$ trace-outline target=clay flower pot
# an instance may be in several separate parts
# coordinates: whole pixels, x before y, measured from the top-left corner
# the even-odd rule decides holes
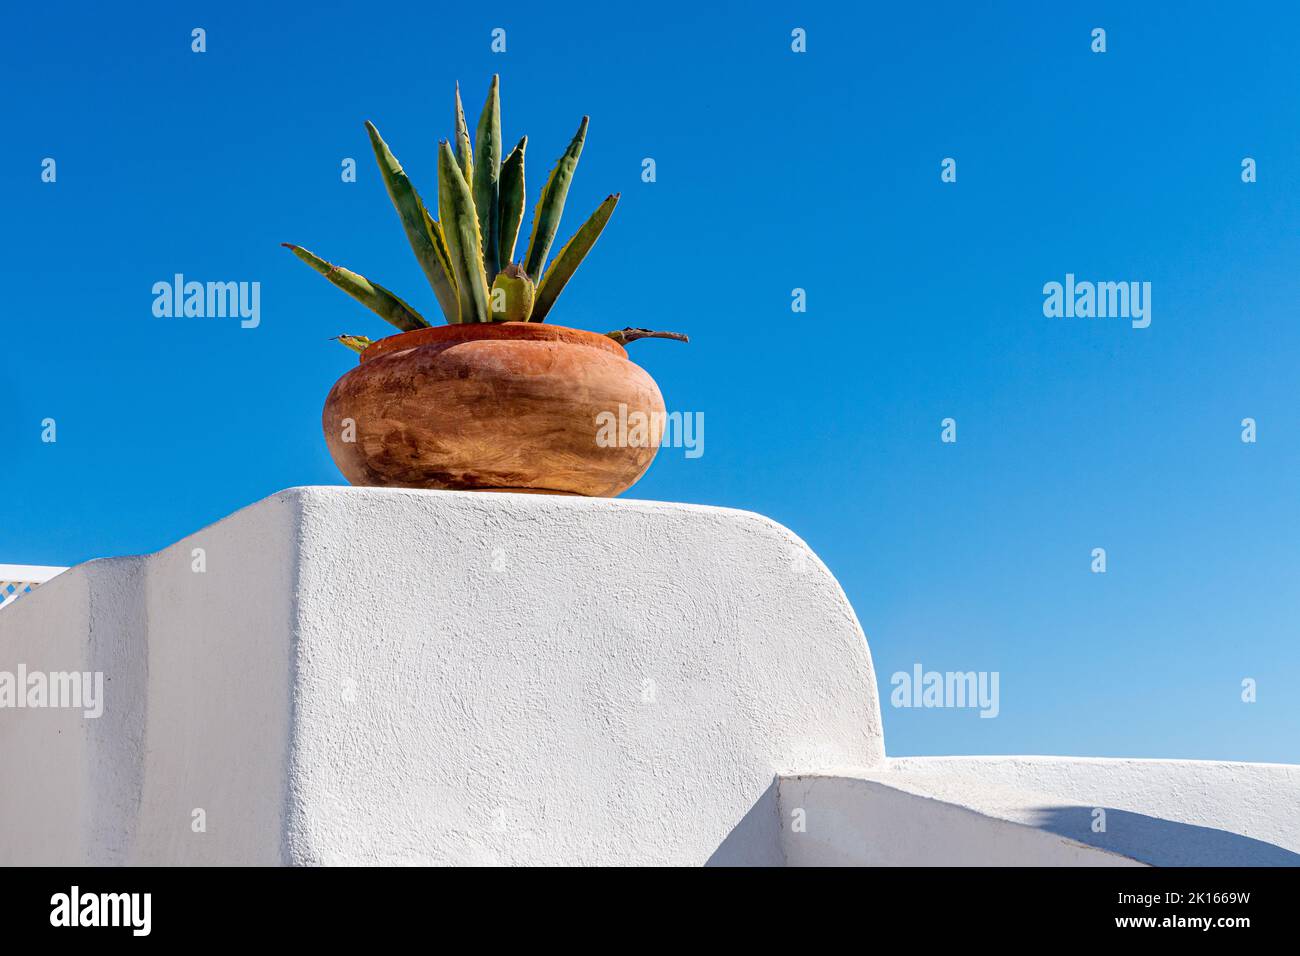
[[[630,487],[647,470],[657,451],[656,442],[631,447],[601,439],[601,417],[641,414],[662,423],[665,409],[661,393],[650,375],[629,360],[623,346],[600,334],[537,323],[503,322],[436,326],[395,335],[376,341],[362,352],[360,365],[342,376],[328,393],[323,414],[324,436],[336,465],[352,485],[440,489],[513,491],[614,497]]]

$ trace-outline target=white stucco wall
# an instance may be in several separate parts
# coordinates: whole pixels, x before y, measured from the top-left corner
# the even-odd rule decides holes
[[[836,581],[789,531],[758,515],[721,509],[633,501],[308,487],[276,494],[152,556],[79,565],[0,614],[0,669],[102,669],[109,680],[105,715],[92,721],[70,711],[0,711],[0,762],[39,770],[3,792],[0,863],[511,863],[781,863],[775,776],[784,767],[874,766],[884,755],[871,657],[857,622]]]
[[[668,503],[378,489],[299,488],[260,501],[154,555],[96,561],[73,568],[0,611],[0,671],[91,671],[105,676],[104,716],[87,720],[78,709],[0,709],[0,766],[12,768],[0,790],[0,864],[603,863],[607,864],[1126,865],[1294,865],[1300,862],[1300,767],[1262,764],[1032,757],[886,758],[871,658],[854,613],[834,578],[789,530],[751,513]]]
[[[873,768],[784,776],[779,786],[785,856],[789,864],[892,865],[1043,865],[1300,866],[1300,766],[1220,762],[1057,757],[943,757],[939,758],[891,758]]]
[[[779,802],[783,823],[783,852],[787,865],[848,866],[1138,866],[1143,864],[1126,856],[1078,842],[991,807],[974,805],[965,793],[956,799],[945,799],[931,791],[884,775],[819,774],[784,776],[779,783]]]
[[[1220,761],[1032,756],[895,757],[872,769],[876,778],[911,787],[1078,841],[1159,866],[1300,866],[1300,766]],[[1105,830],[1094,830],[1095,810],[1105,810]]]

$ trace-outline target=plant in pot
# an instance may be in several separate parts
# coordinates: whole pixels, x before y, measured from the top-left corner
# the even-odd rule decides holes
[[[406,235],[448,324],[435,327],[396,294],[299,246],[285,243],[300,259],[401,331],[375,341],[357,334],[336,337],[360,355],[360,364],[337,380],[326,400],[322,423],[331,456],[349,482],[360,485],[614,496],[627,489],[646,471],[655,455],[666,412],[661,394],[651,376],[628,359],[624,345],[643,337],[687,340],[682,334],[631,328],[602,334],[545,324],[556,301],[611,217],[620,195],[608,196],[554,257],[550,257],[565,201],[587,135],[587,116],[551,172],[538,198],[525,253],[514,260],[525,211],[525,137],[503,158],[498,77],[494,76],[472,143],[457,86],[454,143],[439,142],[437,219],[429,210],[373,124],[366,124],[379,168]],[[650,424],[646,441],[634,444],[600,441],[602,416],[638,413]]]

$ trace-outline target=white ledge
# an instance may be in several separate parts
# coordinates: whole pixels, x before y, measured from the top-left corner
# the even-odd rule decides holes
[[[82,708],[0,708],[0,764],[25,770],[0,790],[0,864],[594,863],[599,864],[1294,864],[1300,851],[1300,768],[1277,765],[1020,757],[886,758],[874,674],[863,632],[835,578],[792,532],[759,515],[726,509],[640,501],[346,488],[296,488],[267,498],[153,555],[88,562],[58,575],[0,612],[0,675],[37,672],[103,675],[102,717],[88,718]],[[1106,830],[1092,830],[1096,810],[1105,810]]]
[[[758,515],[725,509],[637,501],[343,488],[299,488],[270,497],[153,555],[92,562],[72,569],[0,613],[0,669],[103,671],[107,689],[103,718],[88,721],[72,710],[0,711],[0,762],[32,769],[0,792],[0,863],[707,862],[760,799],[774,808],[773,779],[781,766],[871,765],[884,758],[876,688],[865,639],[836,580],[791,532]],[[773,808],[732,860],[780,863],[779,825]],[[201,811],[207,832],[191,829]]]
[[[799,833],[785,826],[783,844],[788,862],[872,865],[915,865],[926,862],[966,865],[1300,866],[1300,830],[1295,815],[1300,786],[1300,766],[1209,761],[1036,757],[982,757],[892,758],[872,768],[783,776],[779,787],[784,820],[794,806],[805,810],[805,828]]]

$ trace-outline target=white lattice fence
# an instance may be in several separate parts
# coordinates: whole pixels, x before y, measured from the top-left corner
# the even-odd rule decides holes
[[[0,608],[11,603],[23,594],[27,593],[67,569],[62,567],[9,565],[0,564]]]

